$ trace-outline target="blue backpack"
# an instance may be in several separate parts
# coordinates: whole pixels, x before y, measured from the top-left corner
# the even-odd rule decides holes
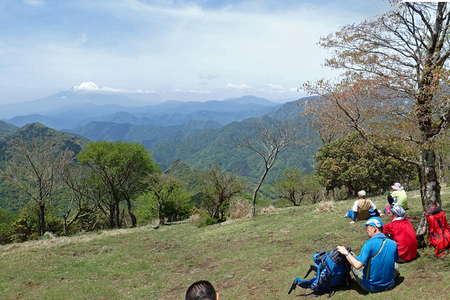
[[[311,266],[306,274],[304,279],[297,277],[294,280],[288,293],[289,294],[295,289],[297,285],[303,288],[309,288],[313,290],[312,294],[318,295],[325,294],[333,295],[336,288],[344,286],[349,286],[350,282],[350,265],[344,255],[340,254],[337,250],[333,250],[325,252],[325,251],[315,253],[312,257],[315,264]],[[305,279],[313,270],[317,275],[311,279]]]

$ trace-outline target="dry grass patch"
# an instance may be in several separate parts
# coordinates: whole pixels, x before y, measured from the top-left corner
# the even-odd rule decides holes
[[[318,212],[331,212],[335,211],[335,202],[333,201],[322,201],[324,202],[319,202],[316,207],[315,211]]]

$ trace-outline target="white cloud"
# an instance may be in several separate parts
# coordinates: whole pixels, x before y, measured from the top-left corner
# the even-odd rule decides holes
[[[151,91],[143,90],[139,89],[135,90],[119,89],[107,87],[103,87],[99,86],[93,82],[83,82],[78,85],[73,86],[72,90],[76,91],[87,92],[95,92],[116,93],[137,94],[155,94],[155,91]]]
[[[241,90],[246,89],[250,89],[252,88],[248,85],[244,83],[240,84],[228,83],[227,86],[227,88],[235,89],[239,89]]]
[[[146,0],[127,0],[105,1],[80,0],[76,1],[61,1],[54,13],[64,16],[67,12],[71,22],[48,32],[31,26],[5,47],[0,46],[2,71],[0,75],[0,87],[4,87],[0,101],[17,101],[37,98],[89,79],[95,82],[102,82],[107,87],[97,87],[103,91],[149,93],[156,89],[161,94],[179,89],[186,92],[208,90],[208,97],[222,98],[249,93],[273,99],[282,98],[299,93],[295,87],[305,81],[334,77],[335,72],[323,67],[324,57],[328,54],[317,45],[319,38],[337,30],[340,26],[363,19],[364,15],[342,5],[336,0],[336,7],[343,6],[340,10],[320,9],[320,2],[308,1],[310,6],[303,5],[303,0],[285,10],[274,10],[264,9],[265,1],[249,0],[224,8],[203,8],[188,1]],[[77,24],[77,16],[83,13],[92,17],[88,24]],[[23,0],[27,5],[45,5],[45,0]],[[54,27],[52,15],[47,15],[47,26]],[[283,7],[283,1],[273,0]],[[286,93],[280,93],[282,87]]]

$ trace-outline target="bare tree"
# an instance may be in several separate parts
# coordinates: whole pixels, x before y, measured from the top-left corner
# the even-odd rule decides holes
[[[67,164],[71,162],[73,155],[71,151],[65,150],[61,151],[52,141],[40,141],[35,139],[30,142],[26,142],[19,140],[12,141],[10,147],[7,152],[7,162],[5,168],[0,172],[0,176],[6,181],[18,190],[24,193],[32,201],[34,201],[38,208],[38,229],[40,235],[44,234],[46,228],[45,213],[48,202],[51,201],[61,183],[61,172]]]
[[[289,169],[284,171],[282,179],[274,184],[274,188],[278,193],[280,198],[290,202],[295,206],[299,206],[305,199],[309,198],[313,204],[320,201],[322,187],[312,174],[303,174],[297,169]]]
[[[88,169],[79,165],[76,163],[72,163],[64,168],[62,175],[62,179],[67,188],[66,195],[68,201],[63,210],[64,229],[64,234],[68,233],[70,227],[76,222],[83,219],[82,228],[86,230],[93,230],[96,226],[97,223],[96,212],[99,211],[105,212],[102,206],[102,200],[105,193],[99,191],[97,186],[89,184],[90,175]],[[89,223],[85,221],[89,219]]]
[[[225,221],[227,212],[228,212],[231,201],[234,196],[242,192],[245,186],[237,176],[228,172],[224,172],[215,166],[206,171],[203,177],[204,185],[204,189],[203,189],[205,196],[203,200],[202,205],[208,212],[211,217],[219,221]]]
[[[285,150],[294,141],[295,135],[295,129],[287,123],[282,123],[272,119],[271,122],[260,123],[257,133],[254,136],[245,138],[237,142],[239,146],[243,147],[257,154],[261,159],[263,163],[263,167],[261,171],[261,174],[253,191],[252,198],[252,216],[256,216],[256,206],[257,196],[260,189],[269,172],[277,160],[279,154]]]
[[[334,56],[326,61],[327,66],[344,70],[343,79],[336,83],[321,81],[314,84],[306,84],[306,89],[312,94],[321,95],[319,99],[310,105],[309,109],[332,128],[350,129],[355,130],[369,143],[384,154],[398,159],[417,168],[420,181],[420,187],[423,209],[426,210],[434,206],[441,206],[440,185],[436,170],[436,144],[449,126],[450,118],[450,103],[448,91],[448,59],[450,55],[450,37],[449,33],[450,13],[447,3],[411,3],[391,0],[392,10],[373,20],[346,26],[339,31],[321,40],[320,44],[335,51]],[[397,155],[379,143],[380,140],[388,140],[413,150],[416,154],[415,159]]]

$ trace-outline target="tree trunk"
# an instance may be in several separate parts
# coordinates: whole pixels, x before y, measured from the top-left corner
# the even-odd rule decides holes
[[[67,235],[68,221],[67,223],[68,216],[63,216],[64,223],[63,224],[63,231],[64,235]]]
[[[270,169],[266,167],[263,174],[262,175],[259,180],[258,184],[254,190],[252,200],[252,217],[256,216],[256,204],[257,194],[267,174]]]
[[[431,149],[425,149],[421,151],[421,164],[418,168],[420,187],[421,198],[423,210],[425,212],[431,208],[436,206],[441,207],[440,186],[436,170],[436,158],[435,151]],[[423,245],[424,247],[425,235],[428,229],[427,224],[425,217],[425,214],[423,214],[418,227],[416,231],[418,240],[422,247]]]
[[[119,202],[115,200],[114,202],[115,208],[115,220],[116,228],[121,228],[120,211]]]
[[[45,218],[45,204],[39,204],[39,225],[38,223],[39,229],[39,235],[41,235],[41,236],[45,233],[46,229]]]
[[[127,204],[127,207],[130,218],[132,222],[132,227],[136,227],[137,225],[137,219],[135,215],[133,214],[132,209],[131,203],[130,199],[127,198],[126,200]]]
[[[115,228],[115,205],[114,203],[110,203],[109,208],[109,219],[110,227],[111,229]]]
[[[434,149],[425,149],[421,151],[421,166],[420,175],[421,179],[420,182],[420,186],[422,202],[423,210],[426,211],[435,206],[441,207],[440,189],[440,185],[438,179],[436,169],[436,155]]]
[[[165,224],[165,217],[163,211],[162,202],[159,206],[158,211],[159,224],[161,225]]]

